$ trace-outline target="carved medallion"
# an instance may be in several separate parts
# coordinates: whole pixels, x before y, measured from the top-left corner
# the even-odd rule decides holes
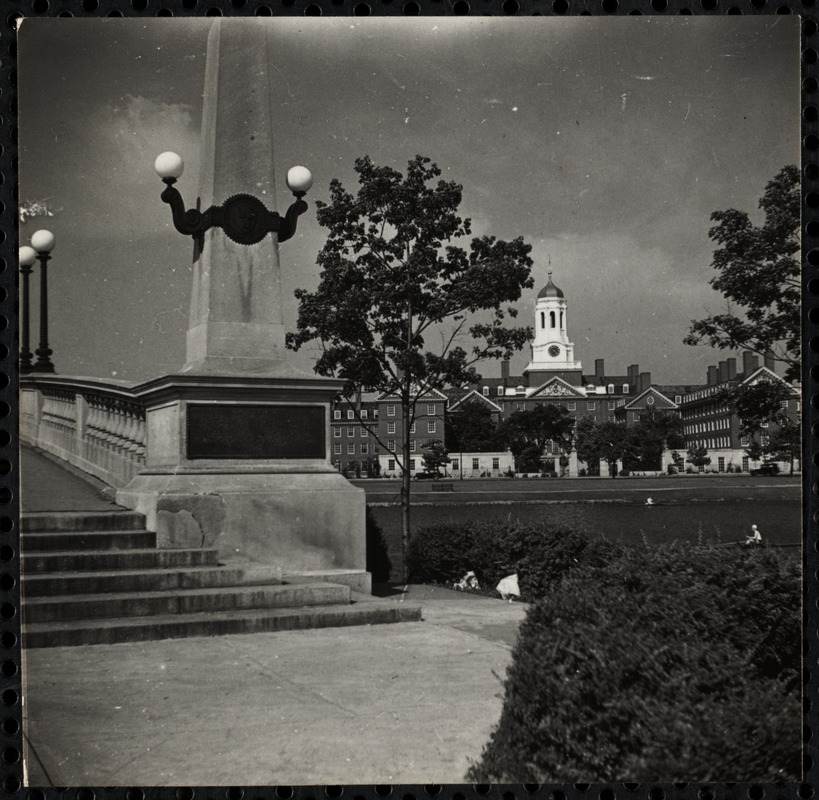
[[[270,213],[263,203],[255,197],[245,194],[236,194],[226,200],[223,206],[224,219],[223,230],[230,239],[240,244],[251,245],[262,241],[271,229],[269,222]]]

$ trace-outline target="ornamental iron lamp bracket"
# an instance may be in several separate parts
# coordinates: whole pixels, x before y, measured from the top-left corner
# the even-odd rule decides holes
[[[183,168],[182,158],[172,153],[163,153],[156,159],[155,168],[166,186],[161,195],[161,200],[170,205],[174,227],[181,233],[192,237],[197,241],[200,251],[205,232],[213,227],[221,228],[232,241],[244,245],[253,245],[262,241],[268,233],[277,232],[279,242],[285,242],[296,233],[298,217],[308,209],[308,204],[302,199],[312,184],[312,175],[305,167],[293,167],[287,173],[287,184],[296,199],[290,206],[284,216],[270,210],[256,197],[243,193],[232,195],[220,206],[215,205],[202,212],[197,208],[186,210],[182,196],[174,185]]]

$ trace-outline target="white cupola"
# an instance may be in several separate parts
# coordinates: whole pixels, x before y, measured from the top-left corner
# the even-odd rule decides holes
[[[567,304],[563,291],[553,283],[551,269],[548,273],[548,281],[538,294],[535,309],[535,334],[532,346],[532,360],[524,372],[553,372],[578,371],[582,370],[580,362],[574,360],[574,344],[569,340],[567,330]]]

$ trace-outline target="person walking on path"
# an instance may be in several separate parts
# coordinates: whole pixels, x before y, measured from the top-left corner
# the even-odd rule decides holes
[[[762,537],[757,525],[753,524],[751,528],[751,533],[747,535],[745,542],[746,545],[760,545],[762,542]]]

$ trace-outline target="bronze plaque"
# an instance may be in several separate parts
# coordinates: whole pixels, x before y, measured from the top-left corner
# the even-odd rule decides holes
[[[325,413],[324,407],[304,406],[282,406],[189,404],[187,408],[187,459],[322,459],[326,458]]]

